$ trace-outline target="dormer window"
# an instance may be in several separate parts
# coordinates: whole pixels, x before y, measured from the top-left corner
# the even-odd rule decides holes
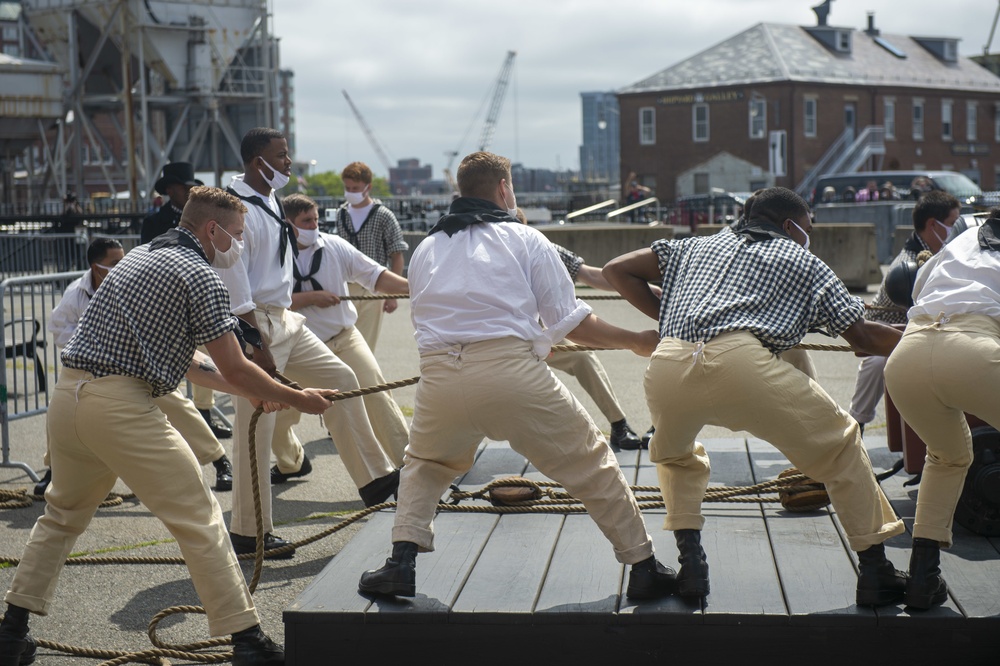
[[[836,33],[836,48],[839,52],[850,53],[851,51],[851,32],[846,30],[838,30]]]
[[[940,60],[944,62],[958,62],[958,39],[950,38],[912,37],[912,39]]]

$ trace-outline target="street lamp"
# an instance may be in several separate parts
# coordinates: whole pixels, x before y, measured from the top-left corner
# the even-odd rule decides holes
[[[317,164],[317,160],[314,159],[309,161],[309,176],[311,177],[313,174],[315,167]]]

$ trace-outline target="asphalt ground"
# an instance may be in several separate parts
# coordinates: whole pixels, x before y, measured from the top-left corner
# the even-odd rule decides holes
[[[184,565],[117,564],[66,566],[57,587],[52,613],[46,617],[31,616],[34,636],[74,646],[131,651],[150,649],[147,624],[163,607],[199,604]],[[363,506],[333,444],[317,416],[304,416],[297,432],[313,462],[313,473],[274,488],[275,533],[287,539],[302,540],[326,529]],[[162,524],[134,499],[119,506],[100,509],[90,526],[76,544],[75,553],[127,557],[180,557],[180,551]],[[299,550],[291,560],[266,561],[255,599],[265,631],[280,643],[283,639],[282,613],[360,527],[360,522]],[[385,316],[381,338],[375,351],[387,380],[405,379],[420,374],[409,314],[409,302],[401,299],[398,312]],[[599,352],[631,426],[640,434],[651,425],[641,386],[646,360],[625,351]],[[846,409],[851,399],[858,360],[850,352],[812,352],[822,386]],[[0,509],[0,556],[18,558],[34,523],[44,510],[44,503],[36,502],[30,508]],[[41,469],[45,442],[43,414],[10,422],[11,458]],[[183,615],[167,618],[158,629],[159,639],[175,644],[205,640],[208,628],[202,615]],[[632,329],[653,328],[653,323],[622,301],[593,301],[596,315],[615,324]],[[65,655],[42,649],[35,663],[43,665],[98,664],[99,659]],[[0,489],[31,488],[31,479],[20,469],[0,467]],[[610,426],[574,379],[560,375],[606,433]],[[412,416],[415,387],[394,390],[394,395],[407,417]],[[702,432],[702,438],[738,437],[742,434],[711,426]],[[885,419],[882,407],[867,432],[884,436]],[[15,570],[10,566],[0,567],[0,589],[6,590]],[[232,493],[216,493],[228,520]],[[805,343],[845,344],[815,333]],[[233,415],[228,396],[217,396],[217,405],[229,416]],[[214,467],[204,467],[206,484],[214,483]],[[252,573],[252,562],[246,562],[243,569],[248,581]],[[231,451],[230,439],[222,443]],[[116,491],[128,492],[120,483]]]

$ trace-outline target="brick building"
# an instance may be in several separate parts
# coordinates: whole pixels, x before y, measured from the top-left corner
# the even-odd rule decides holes
[[[664,201],[717,188],[741,192],[777,184],[807,193],[818,171],[883,169],[890,170],[952,170],[964,173],[986,190],[1000,190],[1000,77],[957,52],[958,38],[882,35],[869,14],[867,30],[829,26],[819,13],[818,25],[804,27],[763,22],[679,63],[618,91],[621,114],[621,177],[632,171]]]

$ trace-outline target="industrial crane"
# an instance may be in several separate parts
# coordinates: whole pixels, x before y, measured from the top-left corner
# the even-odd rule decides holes
[[[478,150],[483,151],[487,150],[492,142],[500,112],[502,108],[511,73],[516,52],[508,51],[499,73],[487,94],[487,98],[492,98],[480,138]],[[457,185],[451,171],[454,160],[460,152],[461,145],[459,149],[444,152],[449,161],[442,171],[452,191],[457,193]],[[461,142],[465,142],[465,136]],[[478,111],[476,117],[480,116]]]
[[[387,175],[392,167],[391,162],[381,145],[348,94],[346,90],[342,90],[343,95],[374,150],[380,161],[386,167]]]

